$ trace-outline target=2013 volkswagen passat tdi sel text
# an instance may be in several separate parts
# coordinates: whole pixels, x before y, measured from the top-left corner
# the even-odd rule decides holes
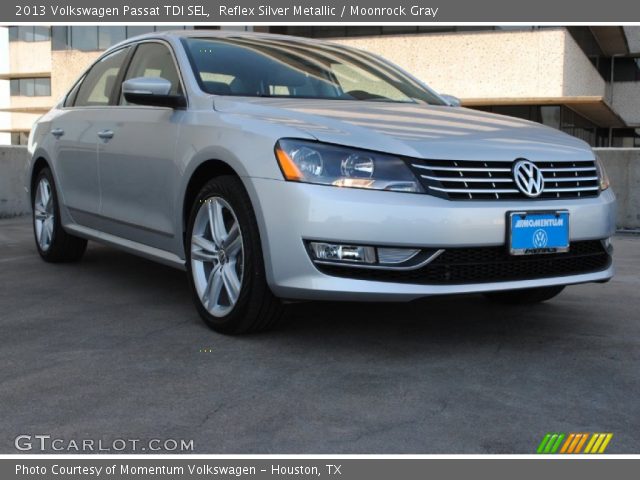
[[[31,133],[27,186],[33,201],[35,241],[41,257],[53,263],[81,258],[89,238],[186,270],[199,312],[209,326],[227,334],[270,328],[282,314],[282,300],[326,300],[405,301],[431,295],[480,292],[497,301],[529,303],[546,300],[560,292],[565,285],[609,280],[613,273],[609,239],[614,231],[615,199],[601,164],[586,143],[553,129],[522,120],[461,108],[452,97],[439,95],[406,72],[373,54],[329,43],[273,35],[195,31],[151,34],[118,44],[99,58],[52,110],[41,118]]]

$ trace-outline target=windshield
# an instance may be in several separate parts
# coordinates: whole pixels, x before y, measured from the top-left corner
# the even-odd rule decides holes
[[[424,103],[442,105],[442,101],[418,82],[377,57],[366,52],[329,44],[308,43],[291,39],[256,37],[230,37],[226,38],[186,38],[182,40],[202,89],[210,94],[260,97],[305,98],[340,100],[360,100],[385,102]]]

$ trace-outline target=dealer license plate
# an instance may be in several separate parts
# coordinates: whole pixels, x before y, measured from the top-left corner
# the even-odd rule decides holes
[[[552,211],[548,212],[508,212],[509,221],[508,240],[511,255],[523,255],[568,252],[569,248],[569,211]]]

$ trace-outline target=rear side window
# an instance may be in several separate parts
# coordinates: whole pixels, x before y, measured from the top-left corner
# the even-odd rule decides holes
[[[159,77],[168,80],[171,84],[171,89],[170,94],[177,95],[182,93],[179,74],[175,65],[172,54],[168,47],[159,43],[149,42],[139,44],[136,50],[127,72],[125,80],[141,77]],[[128,104],[121,95],[120,103],[124,105]]]
[[[116,84],[120,71],[127,56],[128,48],[123,48],[105,57],[95,64],[89,71],[80,85],[75,99],[74,106],[108,106],[110,98]]]

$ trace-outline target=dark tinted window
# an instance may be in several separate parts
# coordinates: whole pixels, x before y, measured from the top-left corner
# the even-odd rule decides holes
[[[49,27],[37,26],[16,26],[12,27],[9,27],[9,41],[21,41],[30,42],[47,41],[50,37],[50,31]]]
[[[97,27],[73,26],[71,29],[71,46],[75,49],[86,51],[98,50],[98,34]]]
[[[115,86],[118,75],[128,52],[128,48],[123,48],[103,58],[95,64],[87,74],[79,89],[77,97],[74,103],[75,106],[108,106],[111,94]]]
[[[330,44],[318,44],[275,38],[265,38],[238,37],[219,39],[190,38],[183,40],[188,52],[196,75],[203,90],[211,94],[226,95],[314,98],[342,100],[363,100],[389,102],[418,102],[442,104],[438,97],[427,90],[424,86],[388,63],[366,52]]]
[[[126,26],[99,26],[98,29],[98,47],[101,49],[106,49],[126,39],[127,37]]]
[[[47,77],[45,78],[30,78],[12,79],[10,82],[10,96],[51,96],[51,79]]]
[[[14,145],[27,145],[28,143],[29,132],[25,132],[23,131],[21,132],[12,132],[11,135],[11,144]]]
[[[180,78],[174,62],[172,54],[168,47],[159,43],[152,42],[148,43],[141,43],[137,48],[134,55],[126,75],[126,79],[141,77],[161,77],[171,82],[172,86],[170,93],[175,95],[181,93]],[[122,97],[121,104],[126,104],[126,102]]]

